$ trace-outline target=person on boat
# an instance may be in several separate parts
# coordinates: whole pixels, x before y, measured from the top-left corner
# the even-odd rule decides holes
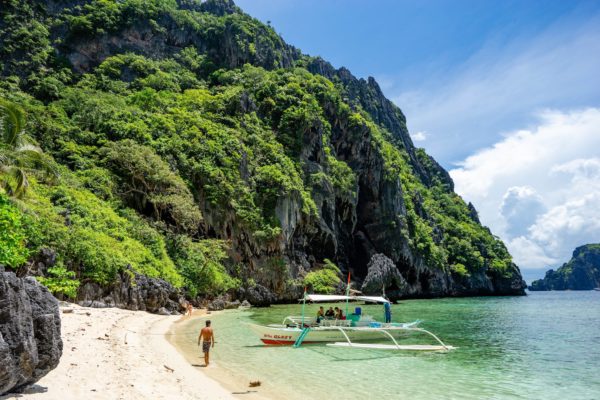
[[[209,352],[212,344],[213,349],[215,342],[214,340],[214,334],[213,330],[211,326],[211,321],[207,320],[205,324],[206,326],[201,329],[198,339],[198,345],[199,347],[202,340],[202,350],[204,354],[205,366],[209,366]]]
[[[324,306],[320,306],[318,311],[317,313],[316,322],[319,323],[320,323],[321,320],[325,318]]]
[[[342,309],[336,307],[337,312],[336,315],[336,319],[341,320],[345,320],[346,318],[343,313]]]
[[[387,303],[384,303],[384,309],[385,319],[385,323],[391,323],[391,305],[389,302],[385,302]]]
[[[328,319],[333,319],[335,317],[335,313],[333,307],[331,307],[326,311],[325,316]]]

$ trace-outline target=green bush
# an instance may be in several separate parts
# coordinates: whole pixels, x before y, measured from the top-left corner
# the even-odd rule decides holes
[[[75,279],[75,273],[66,269],[62,266],[56,266],[48,269],[49,277],[36,277],[38,281],[49,289],[52,294],[59,296],[63,295],[73,300],[76,297],[78,288],[80,284],[79,280]]]
[[[240,286],[239,280],[232,278],[227,272],[222,262],[227,258],[226,251],[226,245],[223,241],[207,239],[195,242],[186,237],[180,236],[175,241],[174,245],[176,254],[175,259],[179,270],[184,279],[185,285],[189,294],[194,298],[198,295],[211,296],[215,296]]]
[[[459,276],[464,277],[469,277],[470,275],[469,271],[467,269],[463,264],[458,263],[456,264],[455,264],[450,267],[451,271]]]
[[[322,269],[314,271],[310,271],[305,277],[303,282],[305,286],[308,286],[315,293],[330,294],[334,293],[338,285],[341,281],[339,275],[341,273],[338,267],[334,263],[327,259],[325,259]]]
[[[12,205],[8,198],[0,193],[0,265],[16,268],[20,266],[26,262],[30,253],[26,245],[26,238],[22,215],[16,207]]]

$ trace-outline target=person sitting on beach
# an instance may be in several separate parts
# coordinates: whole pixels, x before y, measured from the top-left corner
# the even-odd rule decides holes
[[[335,313],[333,309],[333,307],[331,307],[326,311],[325,316],[328,319],[333,319],[335,317]]]
[[[201,329],[198,339],[198,345],[199,347],[202,340],[202,350],[204,354],[205,366],[209,366],[209,353],[211,346],[214,348],[215,341],[214,340],[214,333],[211,327],[211,321],[207,319],[205,327]]]
[[[318,311],[317,313],[316,322],[319,323],[320,323],[321,320],[324,319],[325,315],[324,308],[323,306],[320,306]]]

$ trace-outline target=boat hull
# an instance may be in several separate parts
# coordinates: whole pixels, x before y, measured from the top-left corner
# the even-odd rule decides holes
[[[343,332],[339,329],[331,328],[316,327],[311,329],[307,334],[301,344],[337,342],[346,340],[344,333],[345,332],[352,341],[373,341],[386,339],[387,335],[380,331],[371,329],[369,330],[346,330]],[[249,324],[250,328],[264,344],[285,346],[294,344],[302,332],[302,329],[282,326],[266,326],[253,324]],[[401,330],[389,330],[388,332],[396,337],[404,332]]]

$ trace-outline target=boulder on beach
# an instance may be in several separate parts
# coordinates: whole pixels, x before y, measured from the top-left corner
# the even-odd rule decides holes
[[[19,278],[12,272],[6,272],[0,265],[0,395],[10,392],[17,392],[36,382],[57,366],[61,357],[63,345],[61,337],[61,325],[58,301],[52,296],[48,290],[31,277]]]

